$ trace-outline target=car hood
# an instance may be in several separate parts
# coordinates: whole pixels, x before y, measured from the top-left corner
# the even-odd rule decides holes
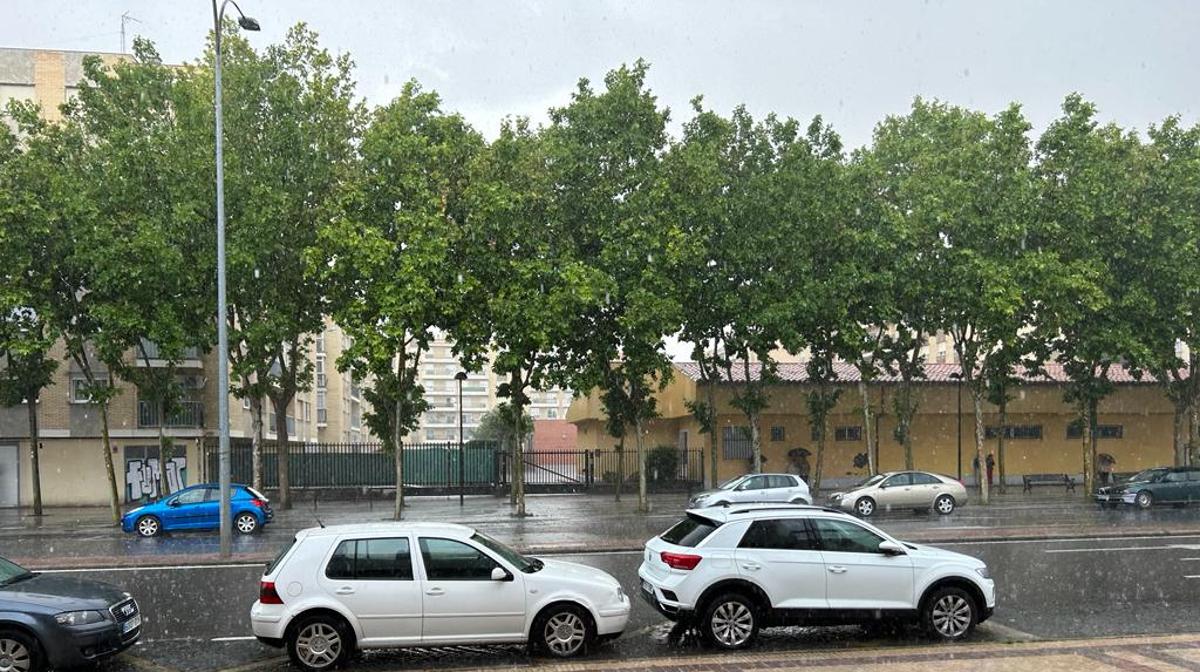
[[[859,488],[850,490],[833,492],[828,496],[832,500],[838,500],[842,499],[855,498],[873,489],[871,488]]]
[[[700,500],[726,491],[713,489],[715,490],[708,490],[700,492],[692,496],[691,501],[695,502]]]
[[[582,582],[597,586],[609,585],[614,589],[619,586],[619,582],[605,571],[592,567],[580,564],[550,559],[539,558],[544,564],[543,568],[530,576],[546,580],[558,581],[562,580]]]
[[[0,594],[7,600],[56,609],[63,611],[85,609],[104,609],[130,597],[128,593],[110,584],[57,574],[38,574],[34,577],[6,586],[0,587]]]
[[[902,542],[911,557],[915,559],[920,559],[957,562],[974,567],[983,567],[987,564],[972,556],[943,549],[937,547],[915,544],[908,542]]]

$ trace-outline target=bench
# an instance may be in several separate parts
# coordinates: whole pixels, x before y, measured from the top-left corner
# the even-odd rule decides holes
[[[1075,483],[1073,478],[1066,474],[1029,474],[1022,476],[1023,492],[1031,492],[1033,487],[1037,486],[1048,485],[1052,486],[1056,485],[1065,487],[1068,492],[1075,492]]]

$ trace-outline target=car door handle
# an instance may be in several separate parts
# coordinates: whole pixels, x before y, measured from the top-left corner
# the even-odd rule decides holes
[[[440,588],[432,588],[424,592],[426,595],[435,596],[439,596],[444,594],[444,590]]]
[[[751,562],[742,563],[743,568],[749,571],[756,571],[762,568],[761,564]]]
[[[843,574],[847,572],[847,568],[843,566],[829,566],[828,569],[829,572],[835,574]]]
[[[355,593],[355,588],[347,586],[339,587],[335,592],[339,595],[347,595]]]

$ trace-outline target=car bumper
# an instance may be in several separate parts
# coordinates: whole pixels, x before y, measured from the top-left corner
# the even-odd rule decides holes
[[[631,611],[631,604],[627,599],[623,604],[600,610],[596,619],[596,631],[598,636],[607,639],[612,639],[620,636],[624,631],[627,625]]]
[[[250,615],[252,632],[256,638],[268,644],[272,639],[282,642],[287,624],[284,620],[284,614],[283,605],[264,605],[257,601],[251,607]]]
[[[672,595],[677,595],[673,590],[669,594],[664,594],[663,590],[671,590],[660,585],[641,567],[639,571],[639,587],[638,592],[641,598],[654,609],[667,618],[674,621],[686,620],[691,615],[691,606],[676,600],[667,599]]]
[[[121,626],[109,621],[92,626],[70,627],[58,627],[55,632],[46,635],[42,643],[51,667],[58,669],[83,666],[119,653],[133,645],[140,638],[141,626],[137,627],[128,632],[122,633]]]

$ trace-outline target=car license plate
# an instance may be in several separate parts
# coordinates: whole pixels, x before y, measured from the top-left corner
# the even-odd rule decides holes
[[[654,594],[654,590],[648,582],[642,579],[641,584],[641,590],[646,593],[652,595]]]
[[[140,626],[142,622],[140,614],[134,616],[122,624],[122,634],[126,634]]]

